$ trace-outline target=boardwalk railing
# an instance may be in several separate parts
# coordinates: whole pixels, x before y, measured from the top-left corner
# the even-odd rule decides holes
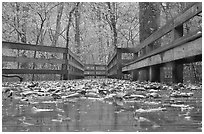
[[[98,64],[85,64],[84,67],[85,65],[84,72],[84,76],[87,78],[92,78],[95,77],[93,78],[102,77],[106,77],[107,76],[106,65]]]
[[[196,16],[202,12],[202,3],[193,3],[187,7],[184,11],[174,18],[168,22],[168,23],[152,34],[142,42],[137,47],[131,48],[118,48],[110,59],[108,63],[107,71],[108,71],[109,76],[111,76],[115,78],[122,78],[122,72],[124,73],[138,69],[146,68],[146,67],[164,63],[177,60],[183,59],[194,56],[198,55],[200,56],[193,59],[201,60],[202,48],[201,50],[202,42],[202,31],[200,27],[197,31],[189,32],[188,34],[184,35],[184,23],[185,23]],[[169,44],[165,45],[160,45],[155,48],[153,45],[155,41],[157,41],[161,39],[165,36],[171,32],[171,37],[173,40]],[[125,63],[123,61],[121,57],[121,53],[134,53],[134,58],[131,62]],[[191,43],[189,45],[189,42],[193,42]],[[156,74],[159,75],[161,74]]]
[[[62,65],[67,64],[67,69],[65,70],[62,68],[61,70],[43,69],[33,69],[35,70],[29,69],[15,69],[17,68],[7,69],[3,68],[2,70],[2,74],[59,74],[66,77],[67,78],[63,77],[63,79],[67,79],[82,78],[84,77],[84,65],[79,59],[76,55],[69,50],[68,51],[64,48],[60,47],[42,46],[37,45],[25,44],[21,43],[7,42],[3,41],[2,44],[3,51],[5,49],[28,50],[42,52],[51,52],[64,54],[66,55],[67,53],[67,61],[64,59],[53,59],[55,58],[50,59],[38,58],[21,57],[7,56],[3,55],[2,57],[2,61],[5,62],[16,62],[23,63],[27,62],[32,63],[45,63],[60,64]]]

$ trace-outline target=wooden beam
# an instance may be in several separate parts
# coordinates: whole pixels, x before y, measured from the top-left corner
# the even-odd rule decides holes
[[[83,68],[84,66],[84,65],[80,59],[79,60],[79,56],[78,58],[73,52],[70,51],[72,50],[68,50],[68,54],[72,56],[74,60],[76,60]]]
[[[106,64],[84,64],[84,66],[106,66]]]
[[[116,64],[112,66],[107,68],[107,70],[112,70],[112,69],[117,67],[117,64]]]
[[[66,70],[53,70],[39,69],[34,70],[30,69],[2,69],[2,74],[62,74],[66,73]]]
[[[75,62],[69,61],[68,64],[82,71],[84,71],[84,68],[81,67],[74,63]]]
[[[84,74],[82,73],[73,72],[69,72],[68,75],[77,76],[84,76]]]
[[[38,69],[34,70],[30,69],[2,69],[2,74],[63,74],[67,72],[66,70],[52,70]],[[68,74],[70,75],[77,76],[83,76],[83,73],[69,72]]]
[[[34,63],[32,62],[37,63],[42,63],[57,64],[64,64],[65,62],[65,60],[61,59],[44,59],[34,58],[20,57],[6,56],[2,56],[2,61],[15,62],[21,62],[19,63],[29,62]],[[67,63],[75,68],[76,68],[83,71],[85,70],[71,61],[70,61]]]
[[[37,51],[52,52],[61,53],[65,53],[66,49],[61,47],[57,47],[45,46],[34,45],[21,43],[10,42],[2,41],[2,48],[11,49],[26,50]]]
[[[135,53],[136,51],[135,52],[135,47],[130,47],[126,48],[116,48],[123,53]],[[140,44],[136,45],[137,46]]]
[[[59,59],[43,59],[35,58],[21,57],[6,56],[2,56],[2,61],[15,62],[21,62],[19,63],[29,62],[34,63],[32,62],[37,63],[41,63],[56,64],[64,64],[65,62],[65,60]]]
[[[132,70],[141,68],[154,65],[160,64],[177,60],[180,60],[195,57],[199,55],[202,55],[202,37],[200,37],[195,40],[190,42],[186,42],[186,43],[172,48],[162,52],[155,55],[155,54],[148,57],[144,58],[143,59],[131,64],[125,65],[122,69],[122,71],[130,71]]]
[[[2,48],[11,49],[26,50],[37,51],[52,52],[60,53],[64,53],[66,52],[66,48],[60,47],[43,46],[28,44],[20,43],[10,42],[2,41]],[[74,60],[75,60],[80,64],[83,66],[84,66],[82,62],[81,62],[77,56],[68,49],[68,54],[72,56]]]
[[[114,53],[108,62],[107,66],[109,66],[110,62],[111,63],[114,58],[116,58],[117,52],[114,52]]]
[[[84,74],[84,76],[106,76],[106,74],[95,74],[97,75],[93,74]]]
[[[84,70],[84,72],[96,72],[94,71],[99,72],[106,72],[106,70],[93,70],[89,69],[91,70],[87,69],[89,70]]]
[[[123,65],[125,66],[129,65],[144,59],[151,56],[158,54],[173,48],[176,47],[177,47],[184,44],[188,42],[190,42],[199,38],[202,37],[202,32],[199,30],[192,33],[189,33],[189,34],[180,38],[176,40],[171,44],[171,43],[158,48],[159,49],[156,49],[153,51],[141,57],[140,57],[133,61],[125,64]]]

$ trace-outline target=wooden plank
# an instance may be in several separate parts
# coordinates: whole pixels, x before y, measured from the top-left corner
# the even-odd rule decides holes
[[[79,69],[80,70],[84,71],[84,68],[81,67],[76,64],[72,61],[68,61],[68,64],[74,67],[75,68]]]
[[[110,70],[117,67],[117,64],[114,65],[110,67],[109,66],[107,70]]]
[[[110,72],[109,71],[108,76],[112,76],[117,74],[117,70],[114,70]]]
[[[98,66],[101,67],[99,66],[103,67],[106,67],[108,65],[102,64],[84,64],[85,68],[87,65],[89,67]]]
[[[85,64],[84,67],[87,68],[92,68],[97,67],[95,68],[101,67],[106,68],[106,65],[102,64]]]
[[[66,70],[53,70],[39,69],[34,70],[30,69],[2,69],[2,74],[63,74],[67,72]]]
[[[77,76],[84,76],[84,74],[82,73],[73,72],[69,72],[68,75]]]
[[[112,56],[108,62],[107,66],[109,66],[109,65],[112,61],[115,57],[116,59],[117,52],[114,52],[113,56]]]
[[[2,56],[2,61],[15,62],[21,62],[19,63],[29,62],[34,63],[32,62],[37,63],[42,63],[57,64],[64,64],[65,62],[65,60],[59,59],[43,59],[35,58],[21,57],[6,56]]]
[[[79,57],[75,56],[77,55],[75,54],[70,50],[68,50],[68,52],[73,58],[75,60],[83,67],[84,67],[84,63],[83,65],[82,61],[80,61]]]
[[[84,74],[84,76],[106,76],[106,74],[95,74],[97,75],[93,74]]]
[[[66,48],[60,47],[43,46],[28,44],[20,43],[8,42],[2,41],[2,48],[11,49],[26,50],[37,51],[52,52],[60,53],[64,53],[66,52]],[[82,62],[80,61],[76,55],[69,50],[68,49],[68,54],[70,54],[74,59],[75,60],[80,64],[83,66],[84,66]]]
[[[155,55],[159,53],[161,53],[168,50],[183,44],[187,42],[189,42],[193,40],[197,40],[195,39],[202,37],[202,34],[200,30],[197,31],[192,33],[189,33],[189,34],[178,39],[173,42],[173,44],[171,44],[171,43],[158,48],[159,49],[156,49],[153,51],[143,56],[138,58],[135,60],[128,63],[124,64],[124,66],[129,65],[144,59],[151,56]]]
[[[202,12],[202,4],[200,3],[194,3],[193,5],[186,10],[173,19],[168,22],[168,23],[158,30],[152,34],[139,45],[134,48],[129,48],[132,49],[131,52],[136,53],[138,52],[143,48],[153,42],[157,40],[163,36],[168,33],[176,27],[184,23],[198,14]]]
[[[42,63],[57,64],[64,64],[65,62],[65,60],[61,59],[38,59],[40,58],[36,59],[38,58],[35,59],[35,58],[19,57],[6,56],[2,56],[2,60],[4,61],[13,62],[21,62],[19,63],[29,62],[34,63],[32,62],[37,63]],[[78,66],[74,63],[71,61],[70,61],[67,63],[75,68],[79,69],[80,70],[84,71],[84,69]]]
[[[2,48],[12,49],[25,50],[37,51],[52,52],[61,53],[65,53],[66,51],[66,49],[61,47],[55,47],[47,46],[43,46],[28,44],[18,43],[12,42],[8,42],[2,41]]]
[[[107,69],[105,68],[97,68],[96,67],[96,71],[105,71]],[[93,68],[85,68],[84,71],[94,71],[95,69]]]
[[[84,72],[96,72],[94,71],[99,72],[106,72],[106,70],[84,70]]]
[[[134,53],[135,52],[134,48],[128,47],[130,48],[116,48],[118,49],[123,53]],[[136,45],[137,46],[140,44]]]
[[[2,69],[2,74],[63,74],[67,72],[66,70],[50,70],[38,69],[34,70],[30,69]],[[67,74],[71,75],[76,76],[81,76],[85,75],[83,73],[70,72]]]
[[[132,70],[141,68],[158,64],[160,64],[172,61],[177,60],[185,59],[195,57],[199,55],[202,55],[202,37],[190,42],[186,42],[186,43],[168,50],[162,53],[158,53],[157,55],[152,55],[132,64],[127,65],[122,68],[122,70],[123,72]]]
[[[93,70],[95,66],[92,64],[86,64],[84,65],[86,70],[86,67],[88,69],[89,68],[93,68]]]

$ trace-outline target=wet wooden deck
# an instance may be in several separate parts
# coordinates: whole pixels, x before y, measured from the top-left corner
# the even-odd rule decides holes
[[[83,80],[69,81],[47,82],[38,82],[37,86],[28,88],[29,83],[3,83],[2,129],[3,132],[18,132],[22,131],[37,132],[49,132],[78,131],[82,132],[87,131],[108,131],[115,132],[117,131],[134,132],[138,131],[143,132],[147,131],[152,132],[152,131],[157,132],[157,131],[164,132],[188,132],[195,131],[202,132],[202,89],[184,88],[175,91],[168,86],[168,88],[161,88],[152,90],[146,86],[150,84],[108,79],[102,79],[100,80]],[[73,97],[69,97],[71,92],[76,93],[85,88],[88,94],[88,90],[90,95],[82,95]],[[174,97],[172,96],[173,92],[190,93],[194,95],[187,97],[178,96]],[[111,91],[111,93],[104,95],[98,94],[98,89],[105,89]],[[161,97],[147,97],[147,94],[155,90]],[[52,91],[59,95],[57,99],[53,99],[47,93]],[[8,97],[10,90],[8,91],[8,87],[14,91],[12,95]],[[136,98],[127,97],[128,93],[134,94]],[[135,87],[136,92],[132,92],[131,88]],[[43,89],[44,96],[40,94]],[[142,89],[142,91],[140,87],[146,87]],[[60,92],[56,92],[59,88]],[[121,101],[120,97],[124,98]],[[118,97],[113,97],[114,95]]]

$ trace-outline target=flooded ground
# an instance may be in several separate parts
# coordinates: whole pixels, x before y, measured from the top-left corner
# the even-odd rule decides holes
[[[151,96],[146,95],[154,90],[152,88],[142,88],[141,83],[139,86],[140,88],[136,88],[137,92],[136,93],[129,89],[128,85],[130,82],[125,81],[109,80],[95,81],[85,80],[82,82],[70,82],[51,82],[40,82],[34,87],[29,87],[29,83],[3,83],[2,112],[2,132],[17,132],[21,131],[38,132],[49,132],[78,131],[82,132],[87,131],[107,131],[116,132],[120,131],[133,132],[139,131],[140,132],[149,131],[172,132],[190,132],[192,131],[197,132],[202,132],[202,96],[201,89],[182,88],[179,92],[185,93],[189,93],[189,96],[173,96],[175,92],[171,89],[165,89],[161,88],[154,89],[158,96],[151,97]],[[106,94],[101,94],[98,89],[108,89],[112,88],[117,85],[116,89],[120,91],[112,91]],[[84,94],[78,94],[80,89],[86,89]],[[60,91],[56,90],[52,90],[53,84],[55,88],[61,89]],[[132,83],[134,87],[138,86],[138,83]],[[54,92],[59,97],[53,97]],[[70,87],[72,84],[75,89]],[[8,86],[10,89],[8,92]],[[52,97],[49,93],[52,93]],[[11,96],[11,91],[13,91]]]

